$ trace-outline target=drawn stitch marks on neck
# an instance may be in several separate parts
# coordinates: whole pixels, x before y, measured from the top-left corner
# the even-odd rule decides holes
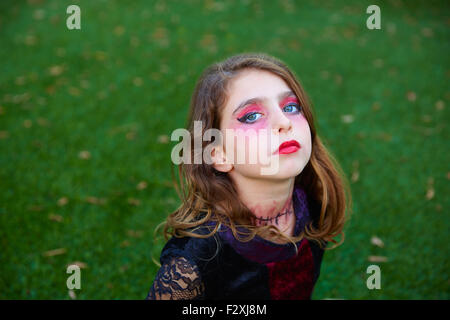
[[[286,220],[293,212],[293,209],[289,208],[284,211],[280,212],[274,217],[268,218],[270,217],[264,217],[266,218],[260,217],[255,217],[254,219],[257,221],[258,225],[266,225],[275,221],[275,223],[277,226],[279,222],[279,218],[283,216],[286,216]]]
[[[277,214],[271,217],[270,218],[271,214],[265,217],[257,216],[256,213],[253,218],[256,225],[266,225],[270,224],[275,223],[275,225],[278,225],[281,219],[279,218],[284,217],[285,217],[285,222],[287,222],[290,216],[294,211],[293,206],[292,199],[289,199],[282,210]],[[256,210],[252,212],[259,211],[257,210]]]

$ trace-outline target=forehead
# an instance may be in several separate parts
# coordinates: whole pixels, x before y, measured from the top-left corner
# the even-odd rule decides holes
[[[278,76],[270,72],[262,70],[249,69],[241,71],[237,78],[233,79],[229,84],[228,97],[228,102],[227,106],[235,106],[241,102],[242,100],[257,97],[266,97],[270,99],[277,97],[279,93],[290,89],[284,80]]]

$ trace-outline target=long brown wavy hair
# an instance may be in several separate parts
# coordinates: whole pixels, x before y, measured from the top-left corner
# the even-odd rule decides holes
[[[187,236],[204,238],[214,235],[222,224],[228,226],[236,237],[243,241],[249,241],[256,235],[278,241],[296,243],[304,237],[317,242],[323,249],[328,241],[335,243],[333,247],[324,249],[332,249],[343,243],[344,239],[343,227],[351,211],[352,203],[349,183],[343,171],[333,155],[325,147],[317,134],[310,102],[302,87],[293,72],[282,61],[263,53],[245,53],[232,56],[225,60],[211,65],[203,72],[196,85],[191,100],[186,128],[190,133],[191,150],[194,150],[194,121],[201,121],[202,130],[200,139],[204,148],[209,142],[202,139],[204,131],[213,128],[220,129],[221,112],[227,101],[227,85],[244,70],[257,69],[268,71],[282,78],[296,95],[299,100],[305,117],[308,121],[311,133],[312,148],[310,160],[303,170],[295,179],[295,184],[303,188],[311,205],[313,219],[299,236],[295,237],[284,236],[274,225],[256,226],[252,222],[253,213],[240,200],[235,187],[228,174],[215,170],[212,165],[206,163],[196,164],[192,161],[178,165],[179,185],[177,185],[172,166],[172,176],[176,190],[182,202],[180,206],[168,216],[166,220],[156,228],[155,232],[164,224],[164,236],[167,242],[169,235],[179,237]],[[210,229],[208,234],[195,232],[204,226],[205,222],[212,222],[215,227]],[[341,235],[339,243],[333,239]]]

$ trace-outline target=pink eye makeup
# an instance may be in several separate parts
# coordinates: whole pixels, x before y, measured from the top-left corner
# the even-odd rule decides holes
[[[263,113],[263,108],[257,105],[250,105],[240,112],[237,117],[237,120],[244,123],[251,123],[255,121],[260,118],[260,117]]]
[[[295,97],[287,97],[286,100],[285,98],[281,104],[281,107],[285,112],[293,114],[299,114],[302,109],[297,98]],[[291,109],[297,109],[295,110],[291,111],[293,110]]]
[[[282,101],[282,106],[288,103],[295,103],[299,104],[299,102],[297,98],[295,97],[288,97]]]
[[[253,103],[255,104],[250,104],[242,109],[237,116],[237,120],[241,123],[251,125],[257,122],[261,122],[259,119],[265,115],[265,109],[257,103]],[[287,96],[280,104],[280,108],[281,106],[283,112],[293,115],[299,114],[301,110],[301,107],[298,100],[296,96]]]

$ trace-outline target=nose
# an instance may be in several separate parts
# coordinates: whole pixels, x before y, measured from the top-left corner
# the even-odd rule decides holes
[[[292,123],[290,119],[284,114],[281,109],[277,108],[277,112],[274,112],[272,122],[273,120],[273,125],[272,127],[275,132],[279,134],[279,133],[286,132],[290,131],[292,128]]]

